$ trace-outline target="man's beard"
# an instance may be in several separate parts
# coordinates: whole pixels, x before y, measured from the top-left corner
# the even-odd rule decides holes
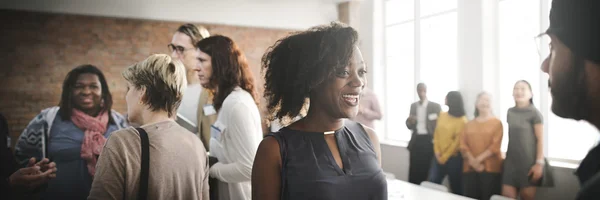
[[[561,75],[555,77],[552,83],[549,80],[549,86],[551,86],[551,91],[553,99],[551,109],[557,116],[577,120],[587,119],[589,113],[587,103],[587,90],[584,71],[584,64],[583,59],[573,54],[571,63],[572,67]]]

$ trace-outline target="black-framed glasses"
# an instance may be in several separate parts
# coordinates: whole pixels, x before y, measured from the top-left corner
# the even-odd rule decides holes
[[[551,53],[552,48],[551,45],[551,40],[550,36],[546,33],[542,33],[534,37],[534,39],[537,49],[538,55],[543,58],[544,57]]]
[[[168,49],[169,47],[170,52],[176,51],[179,54],[183,54],[183,52],[194,48],[186,48],[182,46],[172,44],[168,44]]]

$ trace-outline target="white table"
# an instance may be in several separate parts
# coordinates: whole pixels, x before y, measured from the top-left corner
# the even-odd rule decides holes
[[[457,195],[450,193],[439,191],[427,188],[407,182],[395,179],[387,179],[388,189],[388,200],[474,200],[467,197]]]

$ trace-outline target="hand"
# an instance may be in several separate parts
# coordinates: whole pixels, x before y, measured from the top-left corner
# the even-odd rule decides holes
[[[532,177],[530,181],[536,183],[534,182],[538,182],[542,177],[543,173],[543,165],[538,163],[536,163],[536,164],[532,166],[528,174],[529,177]]]
[[[51,179],[50,174],[54,173],[54,170],[48,170],[44,172],[40,172],[40,166],[34,166],[30,167],[22,168],[15,172],[10,176],[8,181],[10,186],[16,189],[34,189],[39,186],[45,183]]]
[[[479,173],[483,172],[485,169],[485,165],[481,163],[478,163],[477,166],[474,167],[474,170]]]
[[[485,166],[480,162],[476,159],[470,159],[469,162],[470,166],[477,172],[482,172],[485,168]]]
[[[436,160],[439,162],[437,163],[442,163],[440,161],[441,155],[438,153],[435,154]]]
[[[44,158],[39,162],[35,164],[35,166],[39,166],[41,172],[45,172],[50,171],[48,178],[52,179],[56,177],[56,173],[57,169],[56,167],[56,163],[52,162],[47,158]],[[31,158],[34,160],[35,162],[35,158]]]
[[[415,116],[411,116],[407,119],[410,125],[411,124],[416,124],[417,122],[417,120]]]
[[[475,170],[480,173],[485,171],[485,167],[483,164],[478,166],[480,167],[478,168],[475,169]]]

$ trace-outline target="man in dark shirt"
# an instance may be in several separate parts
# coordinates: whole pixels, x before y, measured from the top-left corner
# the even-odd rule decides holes
[[[542,71],[549,74],[549,84],[553,98],[552,105],[552,111],[558,116],[578,120],[585,120],[593,124],[596,128],[600,128],[600,0],[553,0],[550,15],[550,26],[546,33],[550,40],[550,54],[544,61],[542,65]],[[600,199],[600,145],[592,149],[581,163],[576,173],[581,183],[581,189],[576,199]]]
[[[7,122],[4,116],[0,114],[0,177],[1,175],[0,196],[1,199],[14,199],[16,193],[21,192],[27,193],[28,189],[30,191],[37,188],[56,176],[56,165],[47,159],[44,159],[36,164],[34,158],[30,159],[28,166],[29,167],[18,169],[18,165],[9,147],[8,141],[9,131]]]

